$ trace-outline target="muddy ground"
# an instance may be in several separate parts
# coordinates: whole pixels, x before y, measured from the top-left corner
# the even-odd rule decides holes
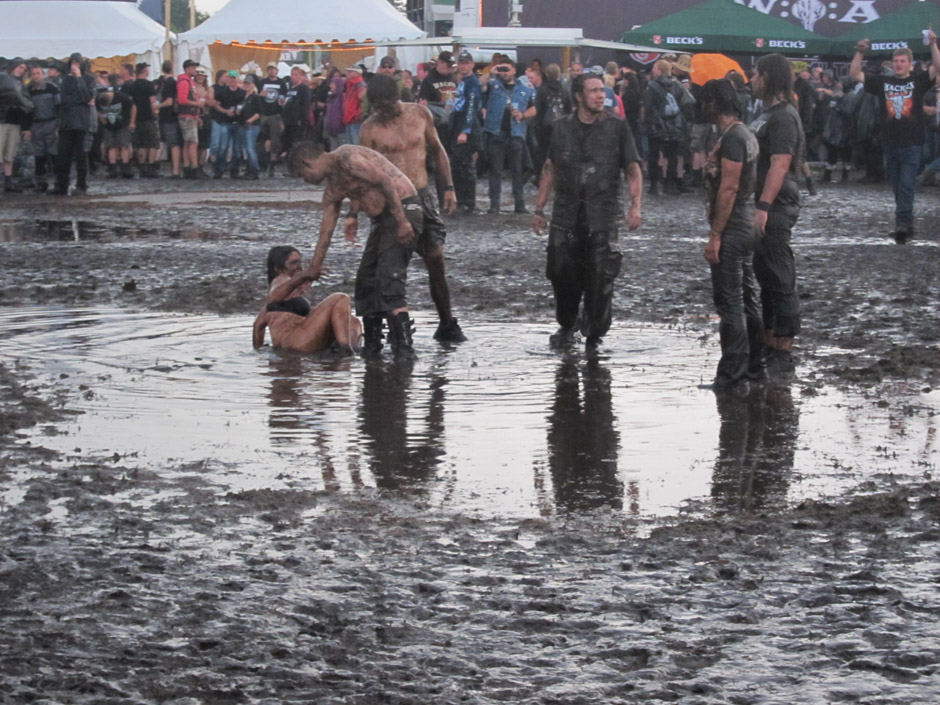
[[[150,475],[125,457],[77,456],[63,464],[30,429],[52,434],[82,393],[65,379],[42,383],[30,372],[35,360],[0,360],[0,484],[23,484],[22,501],[0,507],[0,697],[3,703],[205,704],[226,703],[935,703],[940,697],[940,507],[934,449],[916,481],[898,480],[887,449],[882,469],[847,496],[752,511],[718,511],[706,501],[640,530],[613,510],[570,514],[542,520],[479,519],[427,506],[419,496],[372,490],[338,496],[303,487],[220,494],[190,466]],[[258,183],[208,182],[203,202],[175,203],[191,184],[93,181],[91,198],[4,197],[0,214],[0,306],[8,310],[27,305],[105,305],[181,312],[254,314],[265,289],[262,259],[271,244],[292,243],[308,254],[316,237],[320,211],[296,199],[297,182],[279,178]],[[892,395],[899,382],[925,396],[939,383],[940,189],[917,194],[917,239],[902,247],[890,240],[892,202],[886,187],[827,185],[805,207],[794,238],[804,316],[793,395],[808,395],[825,386],[847,387],[907,414],[935,415],[938,410]],[[718,346],[706,264],[700,197],[646,197],[643,229],[622,239],[626,255],[615,301],[615,321],[650,322],[700,333],[703,344]],[[544,247],[522,215],[449,218],[447,264],[456,314],[472,340],[474,321],[551,321],[551,297],[543,273]],[[350,290],[359,251],[336,239],[321,291]],[[414,309],[431,311],[425,276],[416,262],[409,283]],[[155,498],[145,511],[125,498],[145,490]],[[429,336],[435,321],[420,319],[418,335]],[[116,200],[148,190],[152,198]]]

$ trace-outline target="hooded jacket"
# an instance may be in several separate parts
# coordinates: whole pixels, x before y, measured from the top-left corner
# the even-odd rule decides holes
[[[76,130],[89,131],[92,127],[89,105],[94,95],[94,78],[85,69],[85,63],[80,53],[73,53],[69,59],[67,72],[63,75],[60,100],[59,130]],[[77,61],[81,67],[81,75],[76,77],[71,72],[71,64]]]
[[[0,73],[0,121],[11,124],[20,124],[25,113],[31,112],[34,104],[27,98],[22,80],[12,75],[12,70],[26,62],[18,58],[10,62],[7,72]]]

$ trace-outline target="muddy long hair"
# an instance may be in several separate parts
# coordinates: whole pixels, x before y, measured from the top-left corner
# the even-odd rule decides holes
[[[269,285],[285,268],[288,258],[294,253],[300,253],[297,249],[292,246],[281,245],[272,247],[268,253],[266,262],[267,276],[267,280]]]
[[[402,112],[399,105],[400,93],[397,83],[392,77],[382,74],[377,74],[370,79],[367,89],[367,98],[379,121],[384,123],[398,116]]]
[[[788,60],[782,54],[772,53],[764,56],[759,59],[756,66],[756,71],[763,76],[762,99],[775,98],[786,102],[793,103],[793,70]]]

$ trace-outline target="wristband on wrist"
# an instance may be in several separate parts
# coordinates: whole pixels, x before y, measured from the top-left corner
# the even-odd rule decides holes
[[[766,201],[758,200],[755,206],[757,210],[767,212],[770,210],[771,204]]]
[[[455,187],[452,185],[446,185],[444,188],[445,191],[455,191]]]
[[[535,212],[534,210],[534,215],[539,216],[537,217],[546,218],[545,214],[543,210],[536,210]]]

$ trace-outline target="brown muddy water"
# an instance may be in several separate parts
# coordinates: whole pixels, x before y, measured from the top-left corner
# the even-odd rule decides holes
[[[81,392],[68,406],[79,414],[44,438],[42,427],[22,439],[62,453],[62,466],[84,455],[112,456],[154,474],[179,464],[198,469],[201,479],[223,492],[281,488],[299,480],[312,489],[353,493],[368,488],[420,494],[431,506],[487,518],[529,518],[607,506],[628,518],[673,515],[687,502],[714,496],[716,508],[789,504],[842,493],[882,470],[886,456],[892,456],[892,472],[916,478],[933,459],[937,418],[923,411],[940,407],[940,393],[897,387],[911,415],[901,416],[876,400],[835,390],[818,391],[768,383],[747,392],[718,396],[696,385],[708,380],[717,361],[715,349],[704,350],[694,337],[654,326],[614,328],[597,360],[551,352],[546,344],[551,327],[500,323],[473,325],[473,344],[447,348],[419,339],[420,361],[410,374],[393,365],[284,355],[267,348],[257,353],[250,347],[250,317],[208,315],[173,315],[112,309],[61,309],[33,307],[0,312],[0,356],[31,360],[31,369]],[[26,476],[5,486],[1,496],[8,507],[23,497]],[[137,496],[124,498],[144,509],[162,498],[141,488]]]

